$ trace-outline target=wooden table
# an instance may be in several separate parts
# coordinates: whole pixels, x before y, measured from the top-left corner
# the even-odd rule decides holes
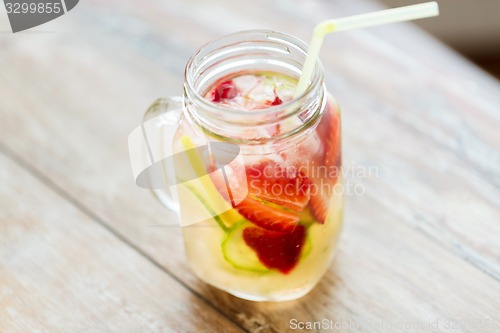
[[[345,225],[335,261],[325,277],[312,292],[298,301],[274,304],[243,301],[200,282],[187,268],[179,229],[153,227],[176,218],[133,182],[128,160],[127,135],[138,125],[142,112],[157,96],[180,95],[184,64],[197,47],[218,36],[247,28],[267,28],[290,33],[308,41],[314,23],[321,19],[366,12],[380,7],[371,1],[228,1],[85,0],[64,17],[25,33],[0,33],[0,332],[287,332],[293,322],[327,321],[330,328],[345,332],[500,332],[500,83],[409,23],[331,35],[325,43],[321,56],[325,67],[327,88],[337,97],[343,109],[345,166],[376,167],[371,177],[348,177],[347,182],[360,185],[364,193],[346,197]],[[8,30],[6,18],[2,17],[1,28]],[[329,329],[297,330],[311,332]]]

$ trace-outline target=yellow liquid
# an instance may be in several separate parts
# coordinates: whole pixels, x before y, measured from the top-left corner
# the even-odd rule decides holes
[[[250,269],[227,259],[234,253],[227,253],[228,249],[222,245],[228,238],[233,226],[244,218],[234,208],[224,214],[229,222],[224,224],[219,216],[182,228],[187,258],[192,271],[201,279],[207,283],[241,298],[258,301],[282,301],[295,299],[304,295],[315,286],[327,270],[334,256],[343,218],[343,193],[333,190],[329,199],[327,216],[323,224],[316,221],[298,222],[306,226],[306,238],[301,250],[300,258],[294,267],[287,273],[260,263],[254,250],[247,245],[242,237],[231,249],[243,253],[247,262],[257,262],[256,266]],[[313,131],[307,139],[297,145],[269,155],[244,155],[245,162],[267,159],[281,160],[290,165],[297,165],[313,159],[326,144],[318,131]],[[198,190],[188,189],[180,193],[179,201],[185,203],[185,216],[207,216],[214,207],[210,203],[214,197],[223,200],[218,193],[213,195],[214,188],[213,184],[208,184],[210,177],[201,181]],[[176,150],[192,148],[190,143],[186,146],[186,136],[196,145],[204,145],[203,139],[197,142],[195,131],[187,126],[181,126],[176,136]],[[234,99],[239,103],[248,103],[247,96],[255,96],[265,103],[272,102],[274,90],[265,89],[248,91],[246,95],[239,95]],[[278,96],[283,99],[292,99],[297,81],[287,77]],[[262,72],[258,81],[268,85],[270,81],[268,76],[273,73]],[[327,108],[339,112],[330,96]],[[342,188],[343,180],[340,174],[333,185]],[[235,101],[223,101],[228,107]],[[206,93],[207,97],[213,96],[213,90]],[[232,80],[238,82],[238,77],[232,76]],[[283,76],[272,79],[282,80]],[[248,220],[248,225],[254,225]],[[245,82],[252,78],[247,77]],[[263,90],[264,94],[259,95]]]
[[[249,271],[235,268],[224,258],[221,246],[226,234],[213,219],[188,227],[183,228],[183,234],[185,242],[185,249],[190,267],[197,276],[211,285],[242,298],[257,301],[284,301],[298,298],[309,292],[318,282],[327,270],[334,256],[343,218],[343,207],[342,196],[333,195],[330,202],[329,214],[324,224],[313,223],[307,230],[308,243],[308,253],[303,253],[296,267],[287,275],[275,270],[263,273]]]

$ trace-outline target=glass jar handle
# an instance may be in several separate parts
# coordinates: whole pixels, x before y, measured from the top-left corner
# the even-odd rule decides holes
[[[174,136],[179,125],[182,113],[182,97],[167,97],[156,100],[145,112],[140,126],[133,130],[129,137],[129,151],[133,174],[137,185],[141,187],[150,189],[156,198],[165,206],[173,211],[178,212],[179,208],[179,204],[170,191],[169,186],[175,178],[174,168],[171,157],[173,154],[173,149],[172,145]]]

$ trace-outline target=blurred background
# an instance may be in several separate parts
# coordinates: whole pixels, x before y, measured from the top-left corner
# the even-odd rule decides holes
[[[440,11],[439,19],[416,20],[412,22],[420,27],[469,59],[496,77],[500,80],[500,0],[438,0]],[[430,0],[377,0],[387,7],[395,7],[426,2]],[[0,31],[8,32],[10,28],[6,15],[4,6],[0,6]],[[348,7],[356,7],[356,3],[366,3],[362,0],[352,0],[342,4]],[[315,4],[302,0],[297,3],[297,7],[306,8]],[[28,32],[48,30],[49,24],[28,30]],[[278,3],[284,6],[289,6],[290,2],[283,0],[277,0]],[[123,8],[131,7],[129,1],[123,1]],[[207,5],[203,1],[199,1],[201,7]],[[103,7],[106,6],[107,1],[103,1]],[[322,19],[329,17],[320,15]],[[332,18],[338,16],[332,15]]]
[[[438,1],[440,8],[440,15],[439,19],[432,20],[419,20],[413,22],[433,35],[483,68],[499,79],[500,79],[500,0],[442,0]],[[382,0],[380,1],[389,7],[395,7],[417,3],[428,2],[426,1],[402,0]]]

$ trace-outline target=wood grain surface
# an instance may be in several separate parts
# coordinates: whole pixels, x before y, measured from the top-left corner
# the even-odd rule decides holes
[[[325,70],[327,88],[336,96],[343,110],[345,168],[355,171],[372,170],[371,175],[349,174],[346,183],[364,192],[346,196],[345,225],[334,264],[317,288],[300,300],[282,303],[254,303],[238,299],[200,282],[186,266],[180,230],[174,227],[177,218],[133,182],[128,159],[127,136],[138,124],[143,111],[156,97],[180,94],[185,62],[200,45],[223,34],[250,28],[268,28],[289,33],[307,41],[315,23],[322,19],[366,12],[382,7],[371,1],[211,1],[83,1],[66,16],[26,33],[0,35],[0,332],[304,332],[331,331],[354,332],[500,332],[500,93],[498,82],[409,23],[338,34],[326,40],[321,55]],[[293,319],[304,322],[328,320],[336,324],[332,329],[290,330]]]

